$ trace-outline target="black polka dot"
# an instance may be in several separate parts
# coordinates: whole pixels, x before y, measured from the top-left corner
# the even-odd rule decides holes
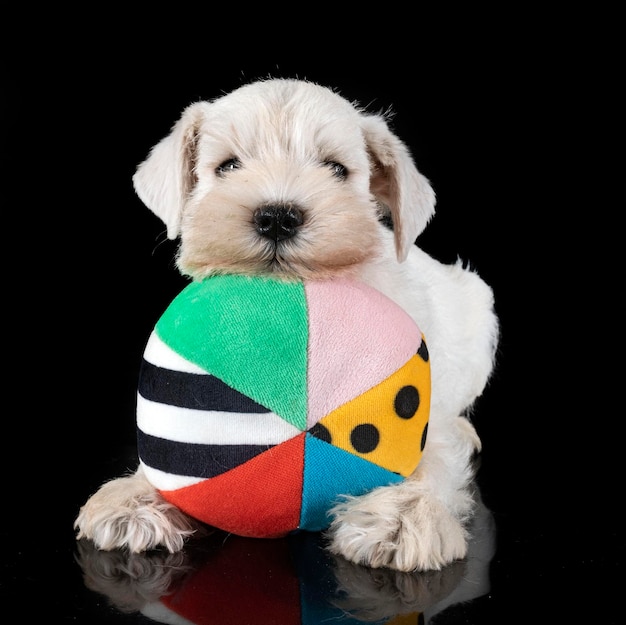
[[[332,437],[329,430],[323,425],[318,422],[308,432],[313,436],[319,439],[328,443],[331,443]]]
[[[428,349],[424,340],[422,340],[419,348],[418,349],[417,354],[426,362],[428,362],[429,358],[429,354]]]
[[[404,419],[409,419],[413,417],[419,408],[420,400],[419,392],[415,386],[408,385],[401,388],[396,395],[394,402],[394,408],[397,415]]]
[[[428,422],[427,422],[424,427],[422,434],[420,449],[420,451],[423,451],[426,443],[427,438],[428,426]]]
[[[358,453],[367,453],[373,451],[378,446],[380,439],[380,435],[378,430],[373,424],[362,424],[355,427],[350,434],[350,440],[353,447]]]

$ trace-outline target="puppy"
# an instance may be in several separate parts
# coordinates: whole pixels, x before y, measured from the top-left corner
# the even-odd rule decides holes
[[[420,250],[414,242],[434,214],[435,195],[427,179],[418,171],[406,145],[392,132],[387,115],[371,114],[333,90],[308,81],[272,78],[247,84],[215,100],[192,103],[139,167],[132,180],[139,198],[165,223],[169,239],[179,239],[176,261],[181,274],[195,280],[223,272],[253,275],[268,274],[289,278],[326,278],[349,275],[375,287],[404,308],[417,322],[427,338],[431,365],[431,410],[427,445],[415,473],[399,484],[381,487],[363,496],[344,499],[334,507],[327,537],[329,551],[355,563],[404,571],[435,570],[467,554],[467,525],[474,508],[472,459],[482,444],[468,417],[473,404],[485,388],[494,366],[499,331],[492,290],[475,272],[458,263],[445,266]],[[182,548],[188,536],[203,530],[198,523],[162,499],[145,477],[141,465],[134,474],[109,481],[86,501],[75,522],[78,538],[89,538],[101,550],[124,548],[135,553],[161,546],[174,553]]]

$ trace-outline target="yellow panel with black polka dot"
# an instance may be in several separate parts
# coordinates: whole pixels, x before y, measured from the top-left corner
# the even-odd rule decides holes
[[[325,416],[310,430],[311,434],[324,441],[405,477],[409,476],[419,464],[426,442],[430,409],[431,382],[428,352],[423,337],[419,351],[403,366],[379,384]]]

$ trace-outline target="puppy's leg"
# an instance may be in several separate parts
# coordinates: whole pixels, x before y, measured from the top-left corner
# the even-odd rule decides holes
[[[375,568],[386,567],[405,572],[415,571],[438,570],[449,563],[465,557],[467,552],[467,533],[465,524],[471,516],[475,503],[471,486],[472,477],[471,458],[474,451],[480,448],[480,442],[471,424],[465,418],[457,417],[448,425],[448,434],[429,431],[429,440],[420,463],[414,474],[399,484],[377,488],[364,496],[347,498],[332,509],[333,520],[328,531],[329,550],[355,563]],[[450,429],[454,430],[456,436],[450,436]]]
[[[201,529],[200,525],[176,507],[165,501],[146,478],[141,467],[132,475],[114,479],[106,483],[86,501],[80,510],[74,525],[78,531],[77,539],[86,538],[94,542],[98,549],[107,550],[126,548],[133,554],[163,546],[171,553],[179,551],[187,538]]]

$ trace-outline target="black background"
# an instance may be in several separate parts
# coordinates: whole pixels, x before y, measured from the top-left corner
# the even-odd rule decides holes
[[[243,6],[232,6],[227,16],[162,15],[163,22],[130,25],[126,17],[81,17],[72,28],[61,14],[22,16],[15,24],[15,43],[5,49],[3,112],[4,232],[5,423],[3,453],[2,591],[5,610],[76,623],[141,622],[136,615],[118,615],[101,597],[85,588],[75,559],[73,522],[79,507],[101,482],[131,468],[134,461],[134,402],[138,365],[147,335],[169,301],[185,283],[173,266],[175,244],[165,238],[164,227],[135,196],[130,176],[191,101],[213,98],[253,79],[270,75],[305,78],[338,88],[343,95],[376,110],[394,109],[393,127],[409,146],[421,171],[429,178],[438,196],[437,214],[418,242],[422,248],[443,262],[468,261],[494,289],[502,333],[497,371],[476,407],[474,422],[484,444],[479,484],[499,528],[489,594],[447,617],[449,623],[555,622],[622,622],[619,591],[624,581],[623,458],[624,276],[622,267],[623,139],[620,50],[611,15],[572,16],[546,23],[546,16],[490,16],[461,16],[436,30],[424,15],[407,25],[399,14],[384,24],[370,14],[361,25],[332,13],[303,32],[304,17],[268,31],[263,18],[246,17],[255,35],[242,33]]]

